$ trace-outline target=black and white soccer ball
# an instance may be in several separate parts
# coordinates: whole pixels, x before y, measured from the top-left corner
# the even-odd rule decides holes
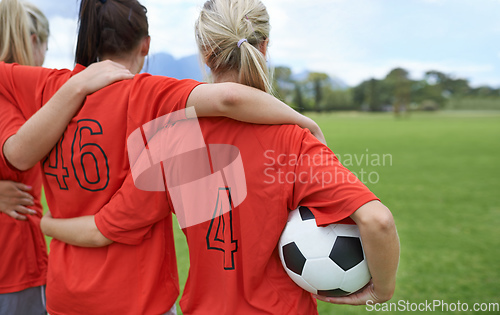
[[[343,296],[348,295],[361,289],[370,281],[371,277],[365,257],[360,237],[359,229],[356,225],[332,224],[325,227],[318,227],[313,214],[308,208],[302,206],[290,212],[287,224],[281,236],[279,243],[279,254],[283,265],[287,273],[295,283],[304,289],[312,293],[324,296]]]

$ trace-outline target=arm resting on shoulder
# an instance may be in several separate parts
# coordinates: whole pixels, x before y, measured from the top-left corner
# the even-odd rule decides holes
[[[124,66],[110,61],[105,61],[93,64],[86,69],[70,78],[54,95],[51,99],[20,128],[18,132],[7,140],[3,147],[4,155],[11,165],[19,170],[24,171],[31,168],[50,152],[64,132],[67,126],[73,117],[80,108],[88,94],[90,94],[112,83],[120,80],[133,78],[133,76]]]
[[[325,139],[319,126],[311,119],[299,113],[273,96],[258,89],[235,83],[229,82],[224,83],[208,84],[200,85],[193,89],[187,101],[186,107],[194,106],[196,112],[199,117],[222,116],[249,123],[262,124],[296,124],[303,128],[307,128],[322,142],[326,144]]]

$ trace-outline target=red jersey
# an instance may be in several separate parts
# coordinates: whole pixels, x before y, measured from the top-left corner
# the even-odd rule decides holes
[[[0,294],[16,292],[32,287],[40,286],[46,284],[47,260],[47,251],[45,239],[40,229],[40,220],[42,216],[42,207],[40,202],[42,181],[40,169],[38,165],[32,169],[25,172],[21,172],[10,169],[9,165],[2,155],[0,159],[0,180],[8,180],[25,184],[33,187],[29,194],[33,194],[35,206],[28,207],[36,211],[36,215],[27,215],[27,221],[20,221],[12,218],[4,213],[0,213],[0,248],[0,256],[2,260],[0,267]],[[12,126],[21,126],[25,120],[23,114],[15,107],[8,105],[9,101],[4,96],[0,95],[0,143],[4,143],[12,134],[7,131]]]
[[[223,118],[219,119],[199,119],[204,138],[209,148],[211,144],[229,144],[239,149],[246,179],[246,199],[234,208],[230,200],[228,205],[211,204],[213,215],[208,221],[184,228],[190,252],[190,270],[184,293],[180,303],[183,314],[317,314],[316,303],[311,294],[298,287],[287,275],[280,262],[277,246],[280,235],[287,221],[289,209],[295,209],[299,205],[307,206],[315,215],[318,225],[325,225],[340,221],[353,223],[348,217],[361,206],[378,198],[350,172],[342,166],[332,151],[322,144],[307,131],[295,126],[267,126],[246,124]],[[173,207],[171,195],[168,196],[170,207],[163,209],[147,206],[148,211],[137,211],[147,200],[143,191],[136,199],[131,195],[119,191],[122,201],[114,204],[114,200],[96,215],[97,227],[108,237],[125,239],[127,235],[136,241],[149,232],[147,224],[163,217]],[[221,197],[231,192],[232,187],[206,187],[215,195]],[[193,191],[185,198],[198,199],[201,191]],[[163,168],[180,169],[176,166],[167,166],[164,161]],[[133,185],[129,175],[125,185]],[[217,210],[223,208],[232,209],[224,213]],[[214,198],[218,201],[232,198]],[[135,229],[127,234],[127,229]],[[122,203],[126,195],[126,203]]]
[[[132,130],[157,117],[184,108],[189,95],[198,82],[190,80],[179,80],[142,74],[131,80],[118,82],[87,97],[85,104],[69,124],[62,137],[46,159],[41,163],[47,200],[54,218],[68,218],[95,214],[100,208],[108,202],[123,183],[129,168],[126,146],[127,130]],[[172,231],[167,221],[162,221],[153,227],[145,240],[138,247],[115,243],[103,248],[85,248],[69,245],[56,240],[51,242],[47,280],[47,309],[50,314],[157,314],[167,312],[175,301],[178,294],[178,282]],[[48,101],[55,92],[75,73],[84,68],[77,65],[74,71],[64,70],[59,71],[28,67],[0,64],[0,93],[13,96],[20,108],[31,108],[35,110]]]

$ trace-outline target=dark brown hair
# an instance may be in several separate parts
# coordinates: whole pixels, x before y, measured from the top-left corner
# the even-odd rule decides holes
[[[79,19],[79,28],[75,62],[84,66],[88,66],[96,61],[104,55],[121,56],[128,54],[132,51],[140,44],[141,40],[148,36],[148,30],[149,26],[146,14],[148,10],[136,0],[81,0]]]

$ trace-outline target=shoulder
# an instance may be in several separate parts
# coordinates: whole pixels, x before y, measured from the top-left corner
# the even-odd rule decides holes
[[[200,82],[190,79],[183,79],[181,80],[174,78],[166,76],[153,75],[146,73],[136,74],[133,80],[134,84],[140,86],[157,86],[162,85],[166,86],[171,85],[187,85],[200,84]]]
[[[15,75],[19,76],[23,75],[29,77],[33,77],[39,75],[44,75],[48,76],[53,74],[57,74],[70,73],[71,71],[67,69],[56,69],[40,67],[20,65],[15,63],[11,64],[8,64],[4,62],[0,62],[0,73],[2,74],[1,79],[8,79],[8,77],[3,76],[5,75],[9,76]]]
[[[308,144],[321,143],[312,135],[308,129],[304,129],[296,125],[273,125],[262,127],[262,125],[253,125],[255,134],[262,139],[261,141],[270,143],[274,146],[284,146],[288,148],[288,151],[299,153],[304,144]]]

